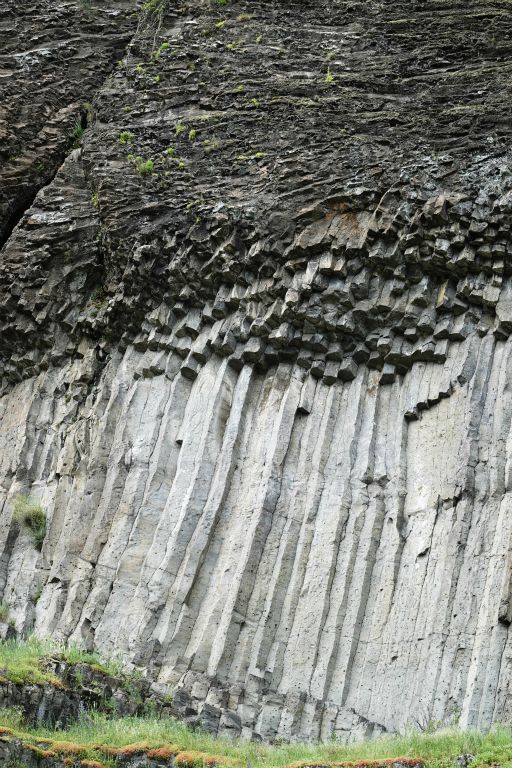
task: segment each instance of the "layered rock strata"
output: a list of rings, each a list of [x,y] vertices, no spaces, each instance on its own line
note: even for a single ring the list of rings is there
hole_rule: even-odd
[[[173,691],[176,708],[213,731],[268,739],[351,738],[440,721],[482,728],[511,717],[509,447],[512,410],[509,376],[512,322],[510,125],[507,116],[512,22],[507,3],[282,2],[234,1],[147,7],[121,63],[97,90],[82,145],[72,150],[9,235],[1,254],[2,336],[0,587],[18,631],[32,630],[120,656],[149,675],[157,691]],[[11,516],[20,494],[39,500],[48,517],[42,552]]]
[[[0,240],[2,244],[33,200],[37,189],[49,182],[71,146],[78,141],[91,116],[92,98],[108,72],[123,55],[126,45],[137,24],[135,5],[131,0],[109,0],[107,6],[88,0],[72,0],[55,3],[48,0],[5,0],[0,9],[0,155],[2,184],[0,191]]]

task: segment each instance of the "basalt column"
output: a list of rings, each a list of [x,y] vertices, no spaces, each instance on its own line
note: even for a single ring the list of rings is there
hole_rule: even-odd
[[[8,140],[0,168],[3,245],[0,255],[0,593],[9,610],[10,632],[34,632],[116,656],[142,671],[159,691],[172,694],[176,712],[211,732],[272,740],[356,738],[438,721],[483,729],[512,715],[512,431],[512,201],[510,87],[512,19],[506,0],[422,2],[315,0],[147,3],[11,2],[0,17],[2,111],[0,129]],[[14,511],[21,502],[42,508],[46,526],[42,545]],[[15,41],[11,31],[23,21],[24,36]]]

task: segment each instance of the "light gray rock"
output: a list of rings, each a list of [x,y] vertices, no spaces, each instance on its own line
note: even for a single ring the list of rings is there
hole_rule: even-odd
[[[6,46],[0,131],[10,156],[0,170],[1,247],[0,258],[0,592],[16,630],[80,644],[140,669],[189,724],[256,739],[355,739],[439,721],[483,728],[512,717],[511,625],[511,273],[510,72],[502,41],[512,34],[512,17],[496,2],[446,0],[442,15],[406,4],[245,0],[139,4],[139,15],[128,0],[88,3],[8,0],[0,25]],[[42,505],[48,522],[42,548],[12,514],[21,494]],[[43,35],[44,48],[17,52],[13,31],[22,5],[24,36]]]
[[[17,385],[2,401],[2,536],[7,541],[14,498],[28,489],[48,513],[48,534],[40,555],[26,536],[17,536],[3,570],[4,595],[19,629],[33,625],[39,634],[68,639],[150,668],[161,683],[188,688],[193,698],[226,712],[221,729],[236,721],[267,738],[340,737],[399,729],[434,718],[447,721],[459,711],[464,727],[485,726],[508,713],[509,668],[506,664],[510,607],[509,475],[511,343],[474,336],[470,343],[451,344],[448,364],[454,371],[451,396],[436,400],[440,367],[433,363],[416,363],[404,379],[379,387],[379,372],[361,368],[353,382],[328,385],[287,364],[263,375],[246,366],[239,374],[216,356],[204,364],[194,382],[182,377],[135,378],[141,354],[130,348],[107,365],[87,400],[70,417],[61,382],[72,385],[81,375],[77,363]],[[455,373],[467,355],[476,361],[460,385]],[[31,483],[10,482],[12,464],[23,468]],[[415,422],[403,416],[419,398],[424,405]],[[36,607],[30,599],[35,583],[45,583]],[[213,681],[226,695],[211,697]],[[30,436],[37,427],[37,451]]]

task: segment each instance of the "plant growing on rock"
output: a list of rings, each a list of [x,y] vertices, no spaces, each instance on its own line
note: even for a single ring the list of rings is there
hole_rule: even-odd
[[[23,710],[20,706],[11,706],[7,707],[0,707],[0,722],[4,728],[21,729],[25,726]],[[12,761],[10,764],[11,768],[15,768],[15,765]],[[24,764],[19,763],[20,768],[24,768]]]
[[[329,66],[326,74],[325,77],[325,83],[329,84],[333,84],[335,82],[335,78]]]
[[[165,9],[166,4],[166,0],[146,0],[142,7],[143,12],[147,14],[151,14],[158,15],[162,14]]]
[[[84,131],[85,130],[80,121],[77,119],[74,124],[72,133],[71,137],[72,141],[72,145],[74,148],[78,147],[82,139]]]
[[[9,607],[5,601],[1,599],[0,604],[0,622],[7,622],[9,617]]]
[[[142,156],[128,155],[128,160],[134,164],[139,174],[143,175],[147,175],[152,173],[154,169],[154,160],[150,159],[145,160]]]
[[[132,143],[135,137],[133,133],[130,131],[121,131],[119,135],[119,144],[124,145]]]
[[[20,527],[28,531],[37,550],[41,550],[46,533],[46,515],[41,505],[31,502],[29,497],[24,495],[18,497],[15,502],[13,514],[13,520],[18,523]]]
[[[41,587],[36,590],[36,591],[32,597],[32,603],[36,606],[41,596],[43,591],[42,587]]]
[[[107,301],[107,296],[103,287],[99,286],[92,292],[89,298],[89,302],[97,309],[101,309],[105,305]]]
[[[152,57],[153,59],[157,60],[161,57],[162,52],[170,48],[170,44],[167,42],[162,42],[158,48],[153,52]]]

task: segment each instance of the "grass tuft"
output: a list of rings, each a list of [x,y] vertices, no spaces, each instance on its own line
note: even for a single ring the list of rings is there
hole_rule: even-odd
[[[102,673],[117,675],[119,671],[119,665],[106,663],[102,664],[97,654],[84,651],[72,645],[68,646],[40,639],[34,636],[29,636],[25,641],[18,641],[11,639],[0,642],[0,668],[1,676],[7,680],[18,684],[31,683],[42,685],[48,683],[61,688],[63,683],[51,672],[47,669],[45,663],[48,658],[54,658],[65,661],[70,664],[88,663]]]
[[[0,600],[0,622],[7,622],[9,618],[9,612],[10,610],[8,605],[4,600]]]
[[[42,668],[42,659],[48,646],[42,641],[32,637],[20,644],[13,639],[0,642],[0,668],[3,676],[10,681],[19,684],[30,683],[42,685],[49,682],[58,687],[62,687],[61,681],[54,675]]]
[[[0,721],[1,725],[0,730],[0,734],[5,733],[12,733],[13,730],[19,730],[23,728],[24,724],[24,715],[21,707],[17,706],[11,706],[9,707],[0,707]]]
[[[39,504],[32,502],[29,497],[24,495],[17,498],[14,505],[13,518],[18,524],[29,532],[36,548],[40,551],[46,534],[46,515],[43,509]]]

